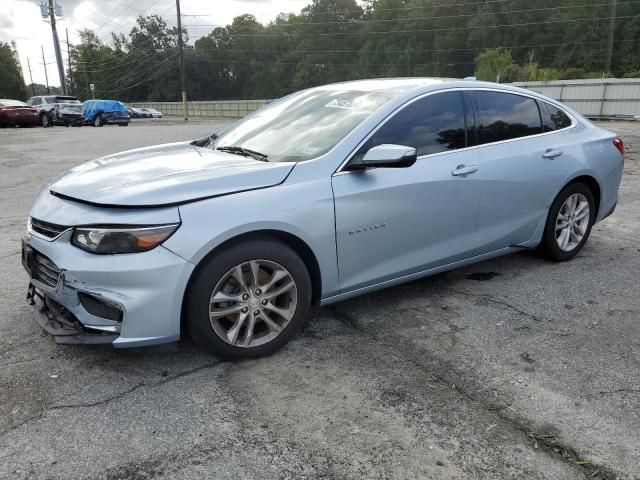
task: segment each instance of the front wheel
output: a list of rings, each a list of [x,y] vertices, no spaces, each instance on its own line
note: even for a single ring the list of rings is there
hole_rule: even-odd
[[[95,127],[101,127],[104,125],[104,121],[102,115],[97,115],[95,118],[93,123]]]
[[[309,314],[311,301],[311,281],[305,264],[295,252],[282,243],[271,240],[244,241],[224,250],[206,261],[196,274],[189,291],[186,306],[186,322],[192,337],[197,343],[217,356],[234,359],[241,358],[253,358],[273,353],[289,341],[301,327]]]
[[[574,183],[564,188],[556,198],[550,209],[540,248],[546,256],[555,261],[564,261],[573,257],[582,249],[588,238],[596,215],[594,198],[591,189],[583,183]]]

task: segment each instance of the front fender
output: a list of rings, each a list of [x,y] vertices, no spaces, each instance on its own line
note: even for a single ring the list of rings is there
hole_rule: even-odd
[[[330,178],[326,178],[238,193],[181,205],[179,207],[182,226],[163,246],[196,265],[210,252],[223,243],[240,235],[266,230],[281,231],[295,236],[305,243],[314,254],[319,264],[322,281],[322,297],[337,294],[339,290],[335,236],[333,197]]]

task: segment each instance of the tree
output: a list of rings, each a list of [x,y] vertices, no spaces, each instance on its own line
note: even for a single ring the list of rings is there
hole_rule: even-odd
[[[503,76],[508,70],[512,69],[515,65],[510,51],[504,48],[492,48],[484,50],[477,58],[476,61],[477,70],[476,68],[475,76],[480,80],[491,81],[499,81],[501,76]]]
[[[16,50],[15,42],[11,44],[0,42],[0,98],[5,98],[22,100],[26,100],[28,96],[25,83],[22,75],[22,71]]]

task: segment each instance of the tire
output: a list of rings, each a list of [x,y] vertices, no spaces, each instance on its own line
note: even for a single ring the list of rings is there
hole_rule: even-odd
[[[225,249],[204,261],[190,283],[185,304],[185,322],[191,336],[196,343],[218,357],[229,359],[254,358],[271,354],[288,342],[302,326],[310,312],[312,287],[309,273],[304,263],[294,251],[279,241],[265,240],[244,241]],[[257,266],[258,280],[256,289],[250,261]],[[235,279],[238,265],[242,273],[243,285]],[[214,296],[224,298],[233,298],[232,301],[216,301]],[[225,316],[224,311],[235,311]],[[248,333],[253,324],[252,335]]]
[[[93,126],[96,127],[102,127],[104,124],[104,120],[101,114],[100,114],[96,116],[93,122]]]
[[[558,194],[549,211],[541,244],[539,250],[548,258],[557,262],[569,260],[573,257],[582,249],[588,238],[596,215],[594,196],[590,188],[585,183],[572,183],[566,187]],[[585,201],[588,206],[588,211],[585,215],[584,206]],[[560,217],[561,212],[563,217],[568,217],[567,221]],[[575,199],[574,204],[568,199]],[[563,229],[561,225],[567,225]]]
[[[40,115],[40,125],[44,128],[48,128],[52,126],[53,124],[51,117],[46,113]]]

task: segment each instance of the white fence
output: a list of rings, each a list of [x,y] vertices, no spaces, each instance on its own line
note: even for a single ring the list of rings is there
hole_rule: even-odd
[[[195,119],[202,118],[228,118],[237,119],[241,118],[265,105],[266,100],[240,100],[236,101],[193,101],[188,102],[188,112],[189,118]],[[166,116],[183,116],[183,108],[181,102],[131,102],[130,106],[141,108],[154,108],[160,111]]]
[[[562,80],[543,82],[515,82],[513,85],[532,90],[558,100],[584,115],[593,118],[640,118],[640,79],[607,79]],[[239,100],[235,101],[198,101],[188,102],[188,110],[189,118],[241,118],[265,105],[266,100]],[[181,102],[137,102],[129,104],[136,107],[149,107],[157,109],[169,116],[183,116],[183,111]]]
[[[608,78],[600,79],[563,80],[541,82],[516,82],[512,85],[532,90],[562,102],[585,116],[595,118],[629,118],[640,117],[640,79],[620,79]]]

